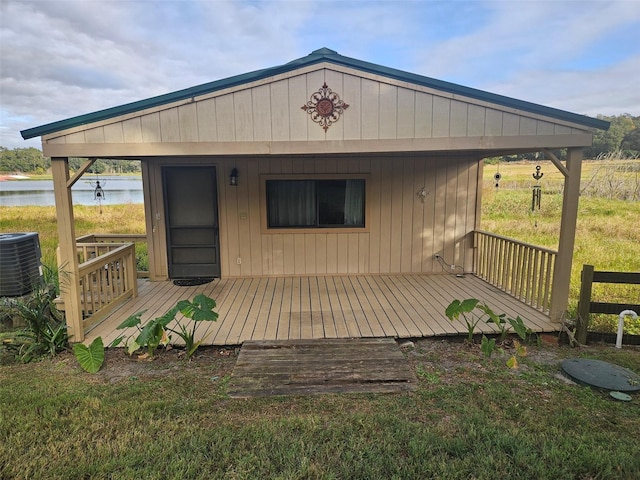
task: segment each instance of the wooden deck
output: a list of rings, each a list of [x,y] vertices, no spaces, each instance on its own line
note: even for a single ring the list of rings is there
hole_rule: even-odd
[[[130,315],[145,310],[142,321],[162,315],[179,301],[202,293],[217,300],[218,322],[203,322],[198,326],[197,337],[206,337],[202,345],[238,345],[247,340],[279,340],[337,338],[412,338],[467,334],[464,321],[449,321],[444,314],[447,305],[454,299],[477,298],[485,302],[497,313],[505,313],[510,316],[520,315],[528,327],[537,332],[558,331],[558,326],[545,315],[472,275],[461,278],[451,275],[364,275],[360,276],[312,276],[217,279],[206,285],[184,287],[176,286],[171,282],[151,282],[139,279],[138,288],[139,296],[128,301],[87,334],[84,342],[88,343],[101,335],[106,346],[124,332],[115,328]],[[497,333],[495,326],[481,322],[475,333]]]

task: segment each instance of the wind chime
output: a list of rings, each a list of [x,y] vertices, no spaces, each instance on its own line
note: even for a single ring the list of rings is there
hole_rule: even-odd
[[[537,165],[535,169],[537,171],[532,175],[536,182],[533,187],[532,194],[531,211],[540,210],[541,204],[541,195],[542,191],[541,189],[540,180],[544,175],[541,171],[541,166]],[[536,217],[534,224],[535,228],[539,227],[538,226]]]
[[[105,193],[102,186],[99,181],[97,176],[96,174],[96,178],[95,187],[93,183],[94,182],[91,182],[92,186],[94,186],[94,200],[98,203],[100,211],[100,215],[101,214],[103,213],[102,206],[102,202],[105,198]],[[104,185],[107,182],[103,182]]]

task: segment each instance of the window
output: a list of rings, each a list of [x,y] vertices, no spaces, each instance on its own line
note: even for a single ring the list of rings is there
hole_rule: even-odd
[[[347,180],[266,180],[267,209],[267,222],[268,228],[360,228],[365,226],[365,179],[351,179]]]

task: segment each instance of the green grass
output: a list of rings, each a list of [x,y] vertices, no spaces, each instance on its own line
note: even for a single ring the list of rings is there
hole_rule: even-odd
[[[457,365],[447,370],[442,362],[419,345],[410,358],[421,360],[418,391],[410,394],[370,395],[336,395],[238,400],[226,397],[225,386],[229,368],[216,359],[169,365],[149,363],[147,374],[128,375],[116,384],[103,377],[82,373],[70,356],[28,365],[0,367],[0,478],[32,479],[51,478],[143,478],[148,479],[201,478],[259,479],[268,478],[337,478],[548,479],[571,478],[630,479],[640,476],[636,437],[640,423],[640,404],[636,398],[628,404],[612,400],[607,394],[584,387],[567,385],[555,378],[558,363],[540,363],[525,357],[521,371],[511,371],[504,366],[504,358],[483,359],[481,352],[456,343],[445,348],[460,353],[448,360]],[[640,371],[640,351],[595,348],[587,352],[592,357],[603,358]],[[563,347],[529,348],[533,352],[548,352],[561,356],[580,353]]]

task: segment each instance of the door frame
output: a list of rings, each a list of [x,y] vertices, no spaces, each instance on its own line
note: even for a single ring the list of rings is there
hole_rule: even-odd
[[[217,245],[215,250],[217,255],[216,262],[218,271],[214,278],[222,278],[221,247],[221,230],[220,226],[222,223],[220,215],[221,211],[220,202],[221,197],[219,177],[220,167],[215,163],[191,163],[187,164],[163,163],[158,166],[161,203],[158,209],[164,215],[163,230],[162,238],[164,245],[163,253],[164,253],[166,269],[167,274],[166,279],[179,278],[181,276],[172,277],[171,266],[172,262],[170,249],[172,244],[170,240],[170,231],[168,207],[168,198],[165,172],[175,169],[193,170],[206,168],[213,169],[215,177],[215,195],[214,199],[215,203],[214,210],[217,226],[216,239]]]

